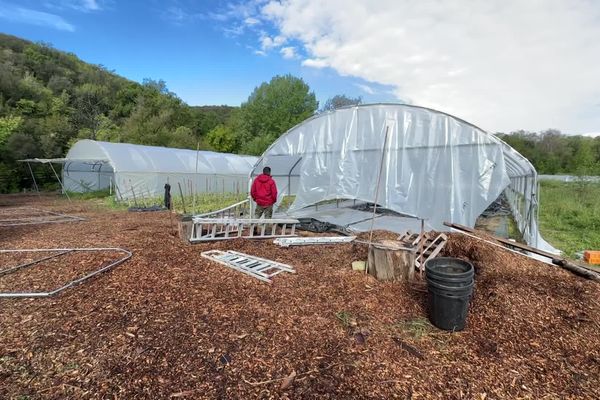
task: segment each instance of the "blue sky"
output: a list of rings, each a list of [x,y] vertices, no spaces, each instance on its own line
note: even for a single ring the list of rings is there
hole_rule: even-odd
[[[468,0],[163,0],[0,0],[0,31],[33,40],[50,42],[57,48],[75,53],[85,61],[103,65],[123,76],[138,81],[148,78],[165,80],[169,88],[191,105],[216,104],[240,105],[255,87],[275,75],[290,73],[304,79],[315,92],[321,103],[334,94],[362,96],[365,102],[401,101],[445,111],[493,132],[508,132],[520,129],[535,131],[554,128],[570,134],[599,134],[600,127],[600,2],[596,0],[488,0],[480,2]]]
[[[285,59],[279,51],[260,53],[260,34],[255,31],[230,32],[237,22],[223,14],[231,10],[221,1],[180,2],[176,1],[128,1],[124,2],[80,1],[26,1],[12,2],[0,0],[0,31],[35,41],[51,42],[55,48],[74,53],[84,61],[102,65],[125,77],[141,82],[144,78],[165,79],[169,88],[190,105],[220,104],[237,105],[246,100],[254,87],[276,75],[290,73],[304,79],[322,102],[332,95],[343,93],[353,96],[361,96],[367,101],[387,101],[396,99],[384,86],[373,84],[368,88],[380,86],[381,93],[369,94],[356,85],[367,85],[362,79],[341,76],[331,69],[318,69],[302,66],[298,58]]]

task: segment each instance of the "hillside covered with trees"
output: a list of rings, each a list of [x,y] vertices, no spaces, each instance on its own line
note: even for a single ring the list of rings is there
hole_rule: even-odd
[[[73,54],[60,51],[45,43],[33,43],[10,35],[0,34],[0,193],[32,187],[26,166],[16,161],[25,158],[55,158],[64,156],[73,142],[84,138],[109,141],[194,149],[198,146],[202,149],[256,155],[260,154],[285,131],[316,113],[361,103],[363,99],[338,95],[331,98],[320,108],[315,95],[303,80],[290,75],[276,76],[256,87],[241,107],[219,106],[189,106],[168,89],[164,81],[147,79],[140,84],[123,78],[101,66],[85,63]],[[562,173],[585,175],[600,175],[600,138],[563,135],[554,129],[539,133],[521,131],[497,135],[533,162],[539,173],[553,174]],[[42,185],[55,182],[48,168],[38,166],[36,172]]]
[[[44,43],[34,43],[12,36],[0,34],[0,192],[8,192],[31,186],[25,166],[15,161],[24,158],[54,158],[64,156],[70,145],[80,138],[186,148],[196,148],[198,143],[204,148],[209,148],[203,138],[210,130],[229,119],[233,107],[223,106],[190,107],[168,90],[164,81],[146,80],[141,84],[123,78],[101,66],[85,63],[72,54],[59,51]],[[46,180],[47,168],[38,168],[42,183]]]
[[[0,192],[9,192],[32,186],[26,166],[16,161],[25,158],[62,158],[77,139],[89,139],[182,148],[202,149],[258,155],[283,132],[315,113],[319,107],[315,95],[304,81],[291,75],[277,76],[257,87],[240,107],[220,106],[189,106],[168,89],[164,81],[145,79],[142,84],[128,80],[101,66],[84,63],[76,55],[60,51],[45,43],[33,43],[10,35],[0,34]],[[53,181],[47,168],[36,167],[42,185]]]

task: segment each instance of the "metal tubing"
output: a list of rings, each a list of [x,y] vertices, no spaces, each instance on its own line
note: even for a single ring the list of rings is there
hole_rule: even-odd
[[[129,180],[130,185],[133,196],[135,207],[138,207],[138,205],[135,193],[133,186],[131,182],[131,180]]]
[[[55,170],[52,163],[50,161],[50,166],[60,185],[64,193],[69,201],[70,202],[71,200],[61,180]]]
[[[65,254],[69,253],[71,251],[62,251],[60,253],[42,258],[31,262],[18,265],[17,266],[2,270],[0,270],[0,276],[3,276],[16,271],[27,267],[32,266],[43,261],[58,257]]]
[[[14,226],[29,225],[49,223],[59,223],[75,221],[84,221],[85,218],[63,214],[41,209],[30,207],[23,208],[15,208],[12,210],[31,210],[36,211],[39,213],[45,213],[50,215],[33,216],[17,217],[0,220],[0,226]],[[57,219],[50,219],[52,216],[57,217]]]
[[[386,128],[382,153],[378,175],[374,203],[373,215],[372,217],[369,238],[369,252],[371,246],[373,233],[374,223],[375,218],[376,214],[377,204],[379,192],[381,177],[383,169],[383,164],[384,164],[387,146],[387,143],[389,128],[386,123]],[[368,263],[365,267],[365,274],[367,274],[369,268]]]
[[[424,265],[423,261],[424,257],[424,249],[423,249],[425,241],[424,223],[424,219],[421,219],[421,225],[420,242],[419,247],[420,245],[420,255],[419,268],[420,276],[422,277],[424,269]]]
[[[183,193],[180,182],[178,182],[178,186],[179,188],[180,194],[182,201],[182,206],[184,214],[187,214],[185,206],[185,202]]]
[[[0,293],[0,298],[30,298],[51,297],[63,291],[68,288],[78,285],[87,280],[120,264],[132,257],[132,253],[128,250],[120,248],[76,248],[68,249],[14,249],[0,250],[0,253],[34,252],[63,251],[66,253],[71,252],[113,251],[125,253],[125,256],[113,262],[106,266],[87,274],[80,278],[73,280],[58,288],[47,292],[18,292]]]
[[[38,194],[38,196],[41,196],[38,185],[37,184],[35,177],[29,162],[27,162],[27,165],[32,177],[35,189]]]

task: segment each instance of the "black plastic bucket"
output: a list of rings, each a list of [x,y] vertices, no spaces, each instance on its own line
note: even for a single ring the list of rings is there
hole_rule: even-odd
[[[459,331],[465,328],[469,304],[474,284],[474,270],[471,264],[463,260],[452,258],[443,257],[429,260],[425,263],[425,269],[428,286],[429,308],[429,317],[431,322],[439,328],[450,331]]]

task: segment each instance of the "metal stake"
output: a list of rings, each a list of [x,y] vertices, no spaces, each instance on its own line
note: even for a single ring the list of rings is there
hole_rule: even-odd
[[[55,170],[52,163],[50,161],[50,166],[60,185],[69,202],[71,202],[71,200],[63,184]]]
[[[131,182],[131,180],[129,180],[130,185],[133,196],[135,207],[138,207],[138,205],[135,193],[133,186]]]
[[[34,186],[39,197],[40,196],[41,196],[38,185],[37,184],[35,177],[29,162],[27,162],[27,165],[31,174],[33,180]]]
[[[184,214],[187,214],[185,206],[185,202],[183,193],[180,182],[178,182],[178,186],[179,188],[180,194],[182,201],[182,205]]]
[[[370,230],[368,251],[369,253],[372,245],[372,240],[374,224],[376,213],[378,199],[380,184],[383,167],[387,146],[387,140],[388,136],[389,126],[386,126],[386,130],[385,134],[379,171],[377,181],[373,212]],[[365,274],[367,274],[369,267],[368,262],[365,267]]]
[[[424,253],[423,249],[425,240],[424,231],[424,219],[421,219],[421,230],[420,251],[420,257],[419,270],[421,278],[423,276],[424,264],[423,265],[424,259]]]

